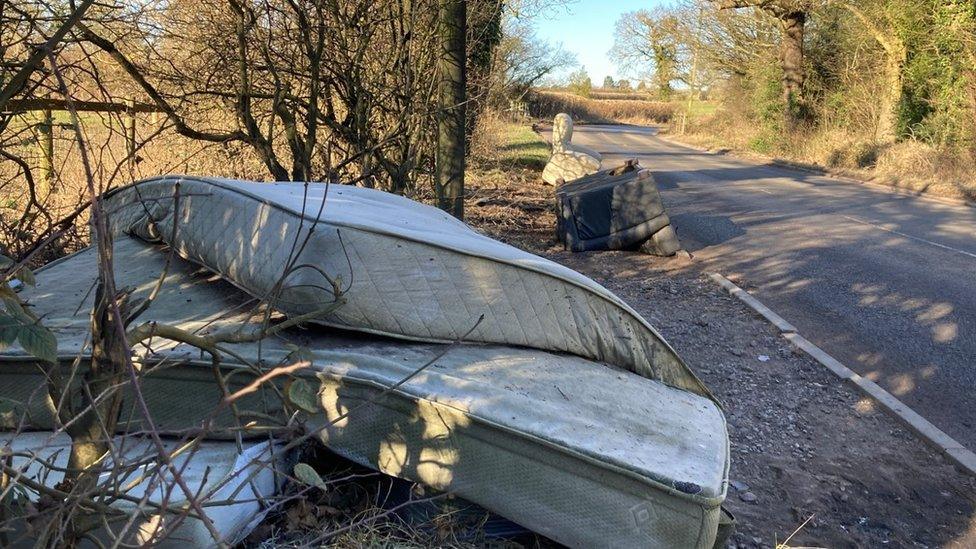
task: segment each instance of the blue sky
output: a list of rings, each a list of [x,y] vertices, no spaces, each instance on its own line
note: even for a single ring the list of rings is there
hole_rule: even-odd
[[[607,75],[619,79],[620,71],[607,55],[613,44],[613,35],[616,21],[621,14],[642,9],[649,9],[657,5],[669,4],[669,0],[576,0],[565,7],[552,9],[536,18],[538,37],[553,43],[562,43],[564,49],[575,53],[580,64],[585,66],[594,84],[599,86]]]

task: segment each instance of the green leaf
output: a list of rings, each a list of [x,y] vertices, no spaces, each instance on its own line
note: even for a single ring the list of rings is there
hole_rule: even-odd
[[[15,483],[0,495],[0,509],[4,510],[8,516],[19,517],[25,517],[32,512],[36,512],[31,503],[28,491],[21,483]]]
[[[328,487],[319,474],[309,465],[305,463],[299,463],[294,466],[294,475],[296,479],[306,485],[315,487],[324,490]]]
[[[34,321],[25,310],[23,305],[19,298],[11,291],[8,292],[0,291],[0,301],[4,303],[4,308],[9,315],[23,320],[29,322]],[[3,288],[9,290],[8,286],[4,285]]]
[[[35,277],[32,271],[26,267],[22,267],[15,273],[13,273],[13,277],[18,279],[23,283],[30,286],[35,286],[36,282]],[[0,255],[0,272],[5,275],[7,270],[15,266],[17,263],[10,258],[1,254]]]
[[[287,399],[291,405],[309,413],[317,413],[321,411],[318,396],[312,384],[300,378],[293,378],[286,384],[285,391]]]
[[[26,408],[18,401],[0,396],[0,428],[7,429],[16,429],[20,420],[26,413]]]
[[[4,314],[0,314],[0,350],[6,349],[16,341],[19,333],[19,324],[11,322],[12,318]]]
[[[0,297],[5,301],[11,300],[16,301],[18,310],[20,302],[18,297],[15,291],[6,283],[2,283],[0,286]]]
[[[57,339],[51,331],[44,327],[38,324],[31,324],[24,327],[18,336],[18,340],[22,347],[30,354],[49,363],[57,364]]]
[[[57,341],[53,333],[43,326],[36,323],[22,313],[18,314],[12,314],[8,313],[0,313],[0,346],[7,347],[16,339],[27,353],[42,360],[52,363],[57,363]]]

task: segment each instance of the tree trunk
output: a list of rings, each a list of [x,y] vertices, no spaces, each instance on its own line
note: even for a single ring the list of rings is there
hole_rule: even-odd
[[[782,37],[780,49],[780,60],[782,71],[782,79],[783,97],[787,120],[790,125],[794,124],[801,118],[803,102],[802,88],[804,83],[804,51],[803,47],[806,13],[801,11],[785,13],[780,17],[782,28]]]
[[[114,281],[105,279],[111,276],[111,238],[104,238],[100,244],[99,263],[99,279],[95,292],[95,305],[91,318],[92,337],[90,366],[75,383],[52,379],[49,385],[51,402],[60,403],[57,413],[71,439],[71,445],[67,467],[63,478],[54,488],[67,493],[87,494],[95,488],[106,464],[102,461],[109,449],[110,442],[108,438],[116,433],[123,394],[122,389],[128,348],[125,338],[125,326],[118,326],[115,306],[123,319],[128,313],[128,292],[113,296]],[[64,505],[59,508],[36,546],[65,548],[76,547],[89,530],[98,526],[98,514],[80,513],[74,505]],[[55,372],[61,366],[54,366]]]
[[[122,315],[126,314],[126,298],[108,295],[104,281],[100,280],[96,288],[95,305],[91,320],[92,334],[92,355],[90,368],[84,373],[75,393],[69,401],[74,404],[74,409],[63,415],[62,420],[73,421],[66,429],[72,440],[67,471],[62,484],[72,487],[80,481],[85,481],[86,485],[93,485],[96,479],[91,470],[108,450],[109,443],[104,434],[115,434],[122,397],[121,385],[124,378],[127,346],[124,337],[124,326],[120,328],[116,322],[114,307],[118,306]],[[63,395],[51,395],[55,402],[60,402]]]
[[[886,54],[885,69],[885,85],[880,98],[880,110],[878,115],[875,139],[882,141],[895,141],[899,135],[897,109],[902,96],[903,80],[902,75],[907,55],[907,50],[904,43],[893,29],[879,27],[863,12],[853,3],[841,4],[860,21],[864,27],[884,49]]]
[[[905,62],[905,51],[903,47],[899,50],[889,53],[886,62],[886,74],[884,95],[880,109],[876,134],[876,138],[880,141],[895,141],[898,137],[898,106],[902,96],[903,87],[902,74]]]
[[[466,76],[465,72],[466,50],[466,0],[440,0],[439,21],[439,31],[441,50],[438,62],[439,81],[438,107],[438,137],[435,186],[439,207],[463,220],[464,172],[465,162]]]

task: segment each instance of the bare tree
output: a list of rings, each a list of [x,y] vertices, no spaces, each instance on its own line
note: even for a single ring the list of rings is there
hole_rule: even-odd
[[[492,92],[500,96],[507,94],[517,98],[524,97],[528,90],[560,69],[576,65],[576,55],[563,49],[561,45],[549,43],[538,38],[530,21],[511,15],[505,19],[503,36],[497,50],[497,58],[493,76],[495,80]]]
[[[804,31],[809,13],[820,3],[816,0],[713,0],[721,9],[758,8],[776,17],[780,21],[781,34],[779,60],[782,71],[782,94],[787,120],[791,125],[799,120],[803,115],[804,102],[803,87],[806,76],[804,65]]]
[[[683,42],[688,35],[687,30],[683,28],[676,8],[658,8],[652,11],[644,10],[623,14],[616,23],[614,45],[611,54],[625,67],[640,74],[651,74],[660,98],[668,98],[673,94],[672,83],[681,78],[681,73],[686,71],[682,66],[687,57],[686,46]]]
[[[902,95],[904,66],[907,58],[907,49],[903,40],[888,25],[880,24],[866,12],[865,7],[849,2],[837,2],[838,5],[852,14],[861,26],[883,49],[885,54],[884,69],[885,69],[884,80],[875,134],[878,139],[890,141],[897,138],[897,107]],[[888,6],[883,6],[879,17],[886,23],[890,16],[885,8],[892,9]]]

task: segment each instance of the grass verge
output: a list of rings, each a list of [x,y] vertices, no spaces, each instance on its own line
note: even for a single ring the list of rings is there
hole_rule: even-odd
[[[554,189],[541,183],[541,172],[549,158],[550,150],[548,143],[526,124],[516,123],[494,116],[486,116],[479,123],[466,176],[466,222],[489,236],[535,253],[555,243],[554,229],[555,223]]]
[[[550,153],[550,146],[529,126],[512,123],[503,124],[503,130],[500,137],[500,145],[496,148],[495,160],[502,166],[509,168],[533,170],[541,171],[547,163]]]

